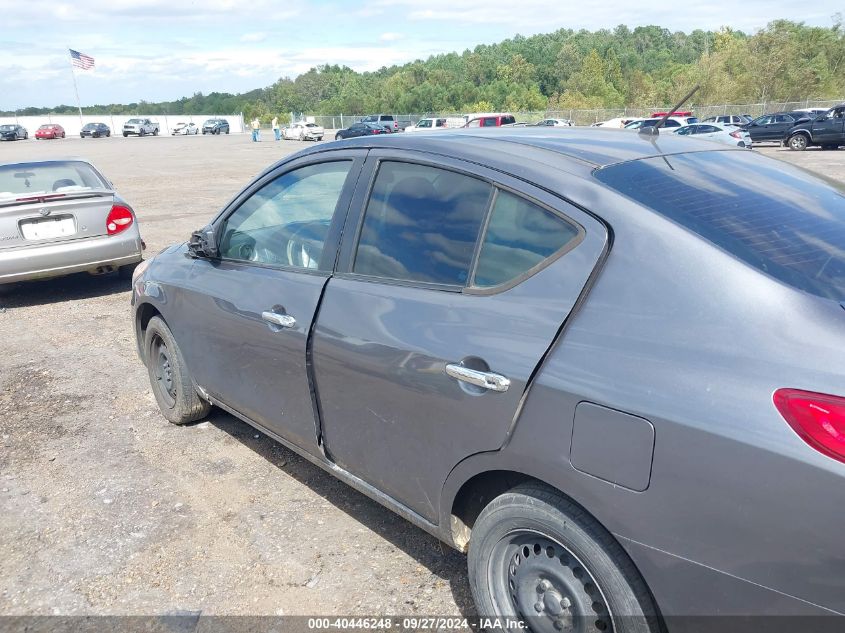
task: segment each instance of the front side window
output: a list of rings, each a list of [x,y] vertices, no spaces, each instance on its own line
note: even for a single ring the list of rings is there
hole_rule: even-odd
[[[579,228],[555,214],[525,199],[504,191],[498,191],[482,243],[472,286],[485,288],[501,285],[520,277],[565,248],[572,247],[581,234]]]
[[[430,128],[432,125],[432,121],[429,119],[423,119],[425,120],[420,120],[417,125],[418,128]]]
[[[484,181],[440,168],[400,162],[385,162],[380,165],[366,210],[353,267],[355,273],[400,280],[460,286],[466,285],[477,239],[488,205],[492,187]]]
[[[260,189],[238,207],[236,211],[225,220],[220,247],[221,258],[308,269],[318,269],[326,236],[346,179],[352,165],[352,161],[336,161],[302,167],[283,174]]]
[[[481,127],[482,123],[482,119],[472,119],[467,125],[467,127],[472,128],[474,128]]]

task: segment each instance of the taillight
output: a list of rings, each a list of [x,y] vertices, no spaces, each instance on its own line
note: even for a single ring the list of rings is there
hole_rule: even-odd
[[[738,130],[735,131],[731,132],[730,131],[730,136],[731,136],[738,139],[742,138],[742,132]]]
[[[107,216],[106,225],[108,235],[115,235],[125,230],[133,223],[134,219],[132,213],[127,207],[119,205],[114,205]]]
[[[824,394],[793,389],[778,389],[773,396],[774,404],[785,420],[804,442],[816,450],[845,464],[845,398]]]

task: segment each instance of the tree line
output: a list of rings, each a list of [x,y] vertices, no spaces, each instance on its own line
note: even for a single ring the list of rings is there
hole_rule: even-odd
[[[285,76],[268,87],[241,94],[199,93],[171,102],[119,104],[82,108],[86,114],[157,114],[244,113],[246,117],[267,120],[276,114],[284,120],[289,112],[316,114],[409,113],[491,111],[528,111],[661,106],[670,104],[696,84],[701,85],[695,104],[749,103],[830,99],[845,96],[845,31],[841,14],[835,15],[830,27],[814,27],[786,20],[776,20],[752,35],[726,27],[718,31],[673,32],[657,26],[574,31],[569,28],[529,37],[520,36],[458,53],[443,54],[370,72],[357,72],[346,66],[329,64],[315,67],[293,79]],[[18,114],[75,113],[74,106],[18,109]]]

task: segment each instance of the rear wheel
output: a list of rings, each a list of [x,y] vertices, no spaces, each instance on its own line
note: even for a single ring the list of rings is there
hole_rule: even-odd
[[[337,133],[334,138],[336,139],[334,140],[342,140],[343,137],[342,137],[340,133]]]
[[[797,134],[788,139],[788,145],[791,150],[798,151],[802,151],[806,149],[808,145],[808,139],[806,135],[802,134]]]
[[[200,419],[208,414],[211,406],[198,396],[180,350],[167,324],[159,317],[153,317],[147,325],[144,348],[149,377],[155,398],[164,417],[174,424],[183,424]]]
[[[481,617],[518,618],[534,633],[557,633],[561,631],[635,633],[655,633],[660,630],[656,611],[645,583],[624,551],[608,532],[583,510],[557,491],[539,484],[530,483],[521,485],[497,497],[481,513],[472,529],[468,557],[469,578],[478,613]]]

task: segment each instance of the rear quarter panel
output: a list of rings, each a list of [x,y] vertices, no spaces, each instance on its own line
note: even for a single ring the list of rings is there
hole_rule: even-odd
[[[838,351],[845,336],[845,314],[839,306],[804,295],[766,277],[668,221],[611,192],[584,189],[586,206],[606,219],[615,233],[610,255],[583,306],[572,319],[536,377],[510,441],[500,453],[473,457],[454,470],[444,492],[444,513],[460,482],[485,469],[510,468],[552,483],[582,505],[617,537],[643,571],[665,613],[824,612],[817,605],[845,613],[845,556],[840,535],[845,497],[845,466],[811,451],[789,428],[772,405],[772,392],[782,386],[842,394],[843,361]],[[656,429],[650,486],[637,493],[573,469],[570,459],[573,414],[577,404],[585,400],[648,419]],[[775,589],[764,600],[755,585]]]

